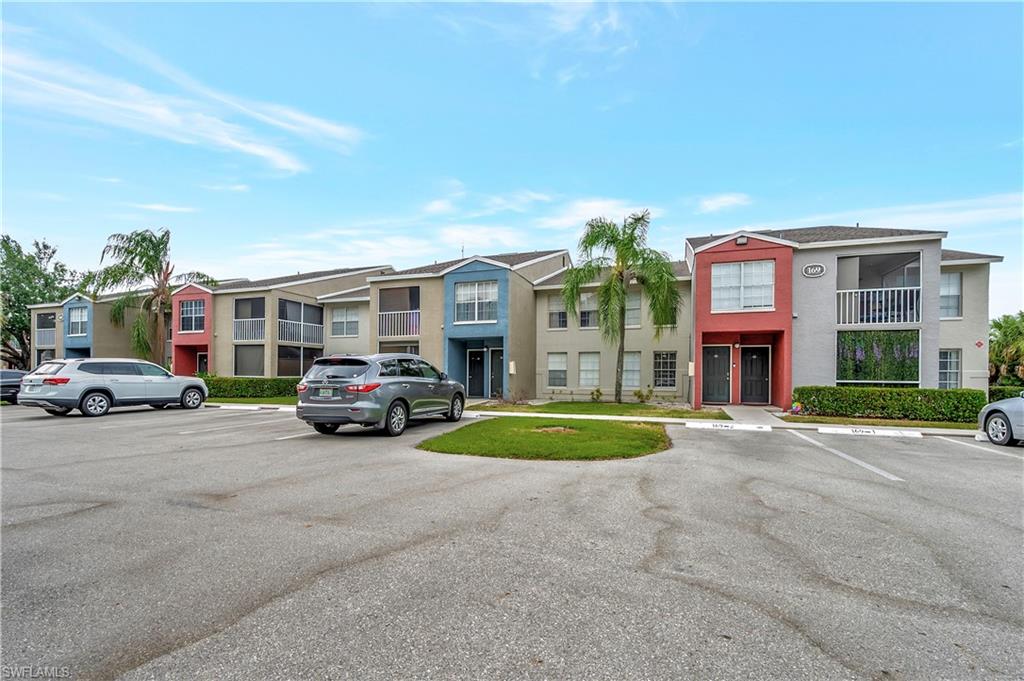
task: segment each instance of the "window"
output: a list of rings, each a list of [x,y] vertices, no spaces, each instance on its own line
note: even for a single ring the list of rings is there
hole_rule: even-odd
[[[264,345],[239,345],[234,347],[234,372],[236,376],[264,376]]]
[[[54,329],[56,325],[56,313],[42,313],[37,316],[37,329]]]
[[[626,326],[640,326],[642,322],[641,311],[641,295],[639,291],[632,291],[627,293],[626,302],[625,321]]]
[[[102,373],[106,375],[125,376],[137,376],[142,374],[141,365],[135,363],[125,362],[107,362],[102,364],[103,368]]]
[[[955,389],[961,387],[960,360],[962,352],[958,349],[946,349],[939,352],[939,378],[938,387],[941,389]]]
[[[308,304],[302,304],[302,321],[305,323],[323,326],[323,308],[320,306]]]
[[[422,376],[416,360],[401,358],[397,360],[399,372],[399,375],[403,377],[414,377],[418,378]]]
[[[425,378],[433,380],[440,380],[440,373],[432,365],[420,359],[417,364],[421,375]]]
[[[734,311],[771,309],[774,305],[774,260],[734,263],[712,263],[711,290],[711,311]]]
[[[580,295],[580,328],[598,328],[598,315],[596,294],[591,293],[585,293]]]
[[[551,387],[565,387],[567,384],[567,353],[548,353],[548,374],[547,385]]]
[[[600,383],[600,353],[596,352],[585,352],[579,354],[579,386],[584,387],[597,387]]]
[[[962,273],[958,272],[941,273],[940,282],[940,318],[954,318],[962,316],[961,295],[962,277]]]
[[[88,311],[88,307],[71,307],[68,312],[69,325],[68,332],[68,336],[82,336],[87,334]]]
[[[455,312],[455,322],[484,322],[497,321],[497,302],[498,290],[497,281],[483,281],[481,282],[464,282],[455,284],[456,307]]]
[[[313,363],[306,374],[306,378],[356,378],[366,373],[370,365],[363,360],[352,358],[329,358]]]
[[[548,329],[563,329],[567,328],[567,315],[563,299],[560,294],[553,294],[548,296]]]
[[[170,373],[157,365],[145,363],[141,363],[137,365],[139,371],[144,376],[165,378],[171,375]]]
[[[677,353],[674,350],[669,352],[654,352],[653,359],[654,388],[676,388]]]
[[[418,343],[382,343],[384,342],[378,344],[378,352],[382,353],[398,353],[419,354],[419,347]]]
[[[184,300],[180,302],[180,314],[179,331],[184,332],[197,332],[205,330],[205,300]]]
[[[347,336],[354,337],[359,335],[358,309],[355,307],[340,307],[332,309],[332,317],[331,336]]]
[[[235,310],[234,319],[265,319],[265,299],[261,297],[259,298],[243,298],[235,300]]]
[[[380,368],[378,372],[378,376],[385,377],[396,377],[399,375],[397,361],[395,360],[387,360],[380,363]]]
[[[278,316],[279,320],[302,322],[302,302],[282,298],[277,302],[279,303]]]
[[[640,388],[641,358],[641,352],[625,352],[623,364],[623,378],[622,383],[623,387],[632,388]]]
[[[295,346],[279,345],[277,353],[277,376],[299,376],[303,375],[301,367],[301,349]]]

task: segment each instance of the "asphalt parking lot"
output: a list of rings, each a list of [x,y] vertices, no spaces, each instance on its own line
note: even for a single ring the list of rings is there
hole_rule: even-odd
[[[2,408],[2,665],[66,667],[75,678],[490,678],[1020,678],[1024,673],[1024,448],[1004,449],[962,438],[896,439],[786,432],[720,432],[670,427],[673,449],[641,459],[592,463],[511,461],[435,454],[414,449],[415,442],[461,425],[437,421],[416,425],[396,440],[354,427],[321,437],[286,412],[119,410],[102,419],[53,418],[31,408]]]

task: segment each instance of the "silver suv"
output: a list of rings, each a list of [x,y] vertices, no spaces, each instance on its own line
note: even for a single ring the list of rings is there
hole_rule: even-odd
[[[159,409],[176,403],[187,409],[199,408],[209,395],[204,380],[194,377],[175,376],[156,364],[135,359],[96,358],[56,360],[44,362],[22,379],[18,404],[43,408],[50,415],[64,416],[76,408],[89,417],[103,416],[114,406],[149,405]]]
[[[364,356],[336,355],[317,359],[298,385],[297,417],[314,427],[317,432],[327,435],[336,432],[341,425],[354,424],[383,429],[391,436],[401,435],[410,419],[431,416],[443,416],[449,421],[459,421],[463,414],[465,395],[464,385],[448,377],[417,355],[396,353]]]

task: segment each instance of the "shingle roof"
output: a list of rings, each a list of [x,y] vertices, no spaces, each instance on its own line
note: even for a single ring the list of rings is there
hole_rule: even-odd
[[[1003,257],[1001,256],[947,249],[942,249],[941,254],[941,260],[944,262],[948,261],[967,260],[987,260],[1002,261]]]
[[[940,231],[842,226],[817,226],[810,227],[768,230],[750,230],[754,234],[759,234],[799,243],[813,243],[907,236],[914,236],[934,234],[938,238],[944,233]],[[697,237],[688,237],[687,241],[696,249],[703,245],[730,235],[731,234],[720,234]]]
[[[234,280],[216,287],[215,292],[254,288],[264,288],[312,279],[325,278],[333,276],[341,276],[359,271],[364,271],[373,269],[386,270],[389,266],[366,266],[364,267],[352,267],[299,273],[292,275],[255,280]]]
[[[690,274],[689,267],[685,261],[672,261],[671,264],[676,277],[688,277]],[[549,286],[560,286],[564,281],[564,272],[560,272],[541,282],[537,285],[542,287]]]
[[[387,276],[396,276],[420,274],[437,274],[451,267],[474,257],[480,257],[504,263],[513,267],[529,261],[562,252],[564,249],[553,250],[505,253],[492,255],[474,256],[439,262],[428,265],[388,273]]]

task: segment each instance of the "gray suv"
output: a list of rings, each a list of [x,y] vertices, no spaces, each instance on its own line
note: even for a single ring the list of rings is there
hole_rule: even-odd
[[[460,421],[465,403],[465,389],[461,383],[454,381],[417,355],[396,353],[363,356],[335,355],[317,359],[298,385],[297,417],[315,428],[318,433],[327,434],[335,433],[341,425],[355,424],[382,429],[392,436],[401,435],[410,419],[431,416],[443,416],[449,421]]]
[[[114,406],[147,405],[159,408],[177,404],[187,409],[199,408],[209,395],[204,380],[194,377],[176,376],[156,364],[135,359],[104,358],[53,360],[44,362],[22,379],[18,404],[43,408],[50,415],[64,416],[77,407],[85,417],[103,416]]]

